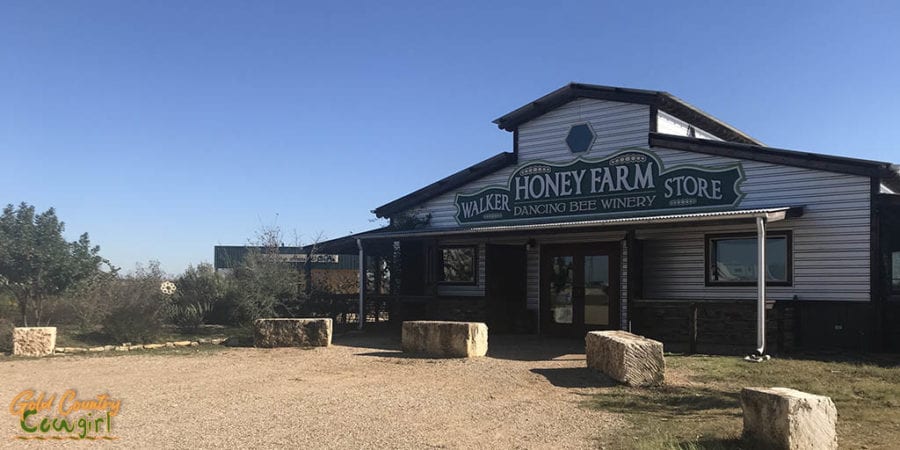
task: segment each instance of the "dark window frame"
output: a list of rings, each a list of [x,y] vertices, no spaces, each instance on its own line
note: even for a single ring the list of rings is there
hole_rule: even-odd
[[[704,276],[705,286],[712,287],[757,286],[757,281],[717,281],[711,280],[712,254],[712,241],[723,239],[757,239],[757,234],[753,232],[744,232],[742,233],[730,233],[708,234],[704,236],[705,243],[704,262]],[[766,239],[777,237],[784,237],[786,240],[786,281],[771,281],[767,280],[766,286],[793,286],[793,239],[791,230],[774,230],[766,232]]]
[[[479,257],[478,245],[474,244],[470,245],[439,245],[437,253],[438,265],[437,263],[438,275],[438,284],[449,286],[478,286]],[[449,281],[444,279],[444,251],[449,249],[471,249],[473,256],[473,272],[471,281]]]

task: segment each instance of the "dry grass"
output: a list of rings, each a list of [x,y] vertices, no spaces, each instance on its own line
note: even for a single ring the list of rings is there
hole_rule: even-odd
[[[739,394],[741,387],[760,386],[783,386],[832,397],[838,411],[838,437],[841,448],[895,448],[900,438],[900,357],[836,358],[832,355],[811,355],[807,358],[777,359],[758,364],[745,362],[736,357],[712,356],[670,356],[668,360],[667,386],[656,389],[635,389],[617,386],[606,388],[587,402],[590,407],[622,414],[633,424],[625,432],[611,437],[606,443],[615,448],[750,448],[740,437],[742,422]]]
[[[218,326],[207,325],[202,327],[194,332],[182,332],[173,327],[167,327],[162,330],[155,342],[194,340],[201,338],[249,337],[250,332],[247,328]],[[121,343],[111,339],[99,330],[88,332],[81,331],[76,326],[58,326],[57,346],[66,347],[90,347],[108,345],[120,345]]]

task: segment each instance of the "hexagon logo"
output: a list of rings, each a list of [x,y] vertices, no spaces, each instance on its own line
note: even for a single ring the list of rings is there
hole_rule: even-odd
[[[584,124],[572,125],[566,138],[567,147],[574,153],[580,153],[589,150],[594,142],[595,136],[589,124],[585,123]]]

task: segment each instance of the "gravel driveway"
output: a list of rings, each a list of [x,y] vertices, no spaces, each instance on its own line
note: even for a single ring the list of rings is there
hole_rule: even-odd
[[[27,388],[61,394],[68,389],[76,389],[81,399],[105,393],[122,400],[121,413],[112,419],[115,442],[25,442],[12,440],[20,431],[17,418],[5,411],[0,422],[0,447],[58,447],[195,448],[280,447],[303,448],[581,448],[597,446],[596,438],[613,431],[620,422],[614,415],[581,407],[584,394],[597,392],[604,380],[585,369],[583,349],[579,342],[508,336],[491,337],[489,357],[467,360],[410,359],[399,352],[399,339],[392,335],[352,334],[336,338],[333,347],[313,349],[187,349],[183,355],[149,351],[138,354],[107,356],[74,356],[27,360],[0,360],[0,396],[7,412],[14,395]]]

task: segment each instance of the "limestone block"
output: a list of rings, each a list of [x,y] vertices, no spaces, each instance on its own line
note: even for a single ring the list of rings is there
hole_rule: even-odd
[[[57,331],[56,327],[15,327],[13,330],[13,355],[20,356],[46,356],[54,353],[56,342]]]
[[[143,348],[149,350],[157,349],[165,347],[167,345],[158,343],[156,344],[147,344],[143,345]]]
[[[744,388],[741,392],[741,403],[743,411],[744,437],[748,440],[769,448],[786,449],[838,449],[836,432],[837,412],[834,404],[829,397],[811,394],[788,388],[774,387],[772,388]]]
[[[587,333],[585,340],[586,348],[587,366],[600,371],[611,378],[631,386],[650,386],[659,385],[664,382],[665,370],[665,363],[662,343],[624,331],[614,330],[610,331],[595,331]]]
[[[484,356],[488,349],[488,328],[486,324],[477,322],[425,321],[405,321],[402,325],[402,335],[401,342],[403,352],[420,354],[437,357],[477,357]]]
[[[275,318],[271,319],[257,319],[254,323],[254,344],[258,347],[326,347],[331,345],[332,335],[332,320],[325,318]]]
[[[176,347],[186,347],[191,345],[191,341],[176,341],[172,344]]]

